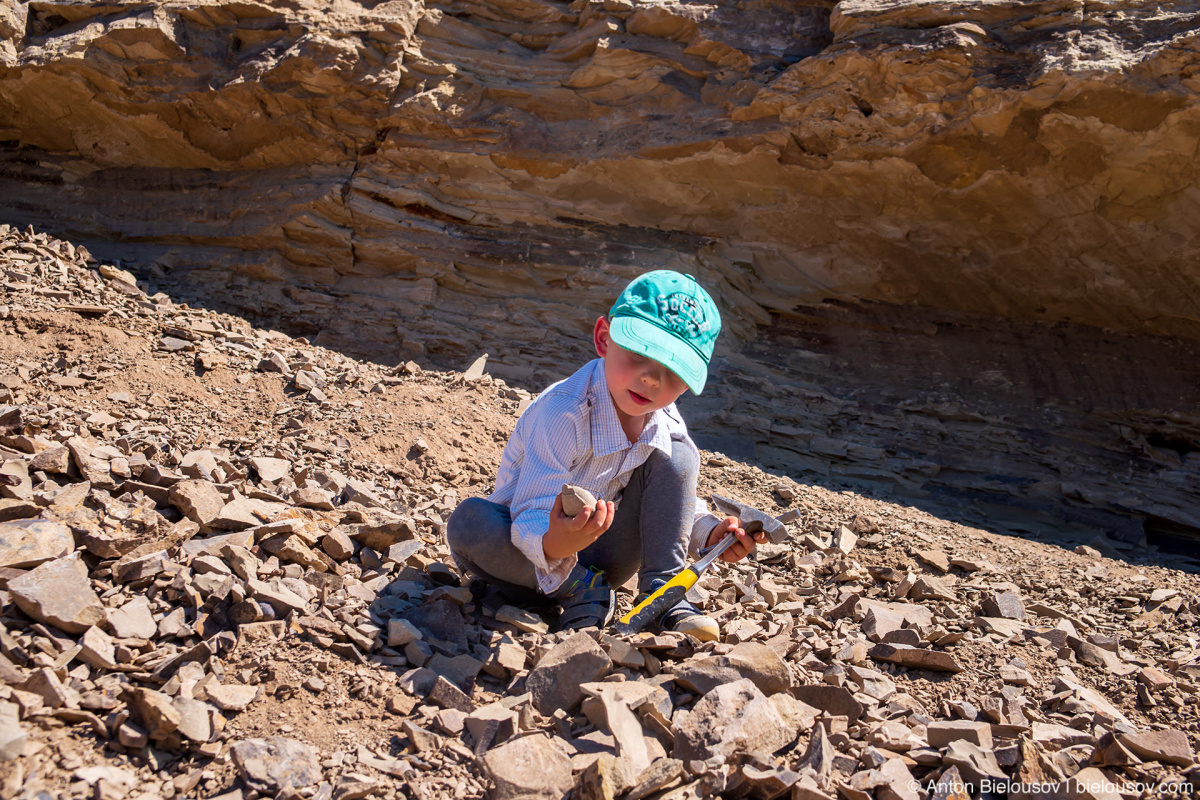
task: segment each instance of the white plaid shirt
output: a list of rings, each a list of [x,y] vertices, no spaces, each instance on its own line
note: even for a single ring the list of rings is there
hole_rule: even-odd
[[[511,541],[534,565],[540,591],[548,594],[559,587],[577,562],[576,555],[547,561],[541,541],[548,529],[551,508],[564,483],[573,483],[591,491],[596,497],[618,503],[633,471],[647,460],[655,448],[670,454],[672,434],[696,449],[674,404],[652,413],[637,441],[630,443],[621,426],[605,378],[602,359],[594,359],[568,378],[545,389],[521,416],[505,448],[497,476],[496,489],[487,500],[508,507],[512,516]],[[700,550],[719,519],[708,511],[706,504],[698,497],[688,550],[694,555]]]

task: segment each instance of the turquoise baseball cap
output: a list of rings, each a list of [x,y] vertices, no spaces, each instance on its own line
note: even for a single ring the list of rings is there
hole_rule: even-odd
[[[706,382],[707,370],[721,326],[720,316],[714,301],[693,277],[669,270],[658,270],[643,274],[628,285],[617,299],[609,313],[610,335],[619,346],[659,362],[680,377],[695,394],[700,395]]]

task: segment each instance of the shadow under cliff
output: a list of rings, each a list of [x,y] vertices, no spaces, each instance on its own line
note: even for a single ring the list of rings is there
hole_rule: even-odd
[[[1078,544],[1101,535],[1136,553],[1200,554],[1200,405],[1193,389],[1200,384],[1200,344],[1192,341],[1122,334],[1076,325],[979,318],[929,309],[831,303],[778,316],[738,355],[718,365],[712,397],[693,398],[684,405],[701,444],[802,480],[858,489],[984,529]]]
[[[725,337],[703,396],[686,396],[679,402],[698,444],[794,479],[835,489],[850,488],[983,529],[1075,545],[1106,537],[1128,555],[1164,559],[1200,552],[1200,342],[1107,331],[1080,325],[980,317],[934,309],[832,302],[773,313],[762,325],[740,319],[741,334]],[[253,281],[220,292],[197,270],[161,275],[158,283],[179,300],[241,315],[354,356],[389,362],[410,357],[431,368],[462,369],[482,353],[491,353],[489,373],[535,393],[591,357],[590,326],[624,281],[641,271],[637,237],[593,230],[592,235],[614,234],[604,256],[614,268],[606,274],[559,264],[559,290],[585,292],[573,306],[557,294],[539,297],[525,285],[526,271],[515,265],[506,285],[503,268],[495,264],[489,291],[432,281],[433,306],[417,316],[406,300],[398,300],[397,352],[382,357],[357,336],[355,301],[347,296],[341,312],[311,305],[312,288],[286,285],[294,304],[284,312],[270,303],[255,303]],[[549,241],[546,250],[560,254],[567,245]]]

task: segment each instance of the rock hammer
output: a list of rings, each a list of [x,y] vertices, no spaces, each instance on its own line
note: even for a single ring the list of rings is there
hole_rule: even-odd
[[[633,634],[644,630],[655,622],[668,610],[681,601],[686,593],[709,567],[736,541],[736,536],[731,532],[703,553],[701,558],[683,570],[640,602],[614,624],[614,630],[620,634]],[[714,494],[710,497],[722,512],[738,517],[742,529],[750,535],[764,530],[772,543],[782,543],[787,537],[787,529],[778,519],[755,508],[720,495]]]

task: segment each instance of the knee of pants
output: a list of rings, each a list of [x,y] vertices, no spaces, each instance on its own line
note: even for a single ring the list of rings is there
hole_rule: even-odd
[[[655,450],[647,461],[654,461],[653,468],[656,472],[662,471],[669,474],[682,484],[695,484],[698,479],[700,462],[698,450],[682,441],[672,440],[671,453],[669,457],[661,451]]]
[[[460,552],[469,552],[485,526],[482,524],[484,515],[489,511],[490,503],[482,498],[471,497],[462,501],[451,514],[446,525],[446,533],[447,541],[452,551]]]

